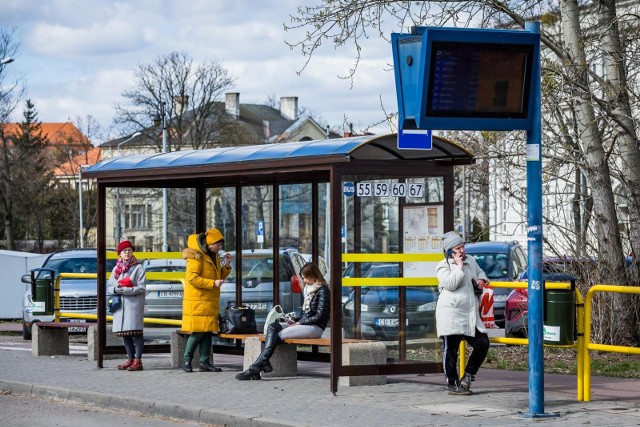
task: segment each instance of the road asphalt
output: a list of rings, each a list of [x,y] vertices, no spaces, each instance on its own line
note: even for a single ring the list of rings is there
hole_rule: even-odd
[[[215,355],[215,363],[224,370],[220,373],[187,373],[171,367],[169,354],[143,356],[144,370],[136,372],[119,371],[115,368],[122,360],[106,359],[102,370],[84,354],[76,351],[70,356],[32,356],[31,352],[3,346],[0,350],[0,390],[6,393],[98,406],[104,408],[137,412],[146,415],[193,421],[208,425],[241,426],[478,426],[558,425],[629,426],[640,425],[640,380],[602,377],[592,377],[591,402],[577,401],[577,377],[569,375],[544,375],[544,410],[531,414],[528,373],[482,368],[472,388],[474,394],[470,396],[450,396],[446,391],[442,374],[389,376],[386,385],[350,387],[339,387],[336,396],[330,392],[329,364],[299,361],[299,375],[295,377],[264,379],[260,381],[238,381],[233,377],[242,369],[242,357],[229,355]],[[19,324],[0,323],[0,331],[19,331]]]

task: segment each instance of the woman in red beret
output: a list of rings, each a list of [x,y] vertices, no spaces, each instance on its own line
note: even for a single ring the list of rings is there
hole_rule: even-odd
[[[143,334],[143,323],[145,299],[146,279],[145,269],[137,260],[133,254],[135,249],[130,241],[123,241],[118,246],[117,251],[119,256],[107,284],[107,293],[121,295],[121,306],[113,313],[113,333],[123,338],[128,358],[126,362],[118,366],[118,370],[138,371],[144,369],[141,361],[144,341]]]

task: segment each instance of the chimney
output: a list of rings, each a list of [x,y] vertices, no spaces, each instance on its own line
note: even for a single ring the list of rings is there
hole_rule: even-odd
[[[263,132],[265,140],[269,140],[270,136],[271,136],[270,131],[270,122],[267,120],[263,120],[262,122],[263,128]]]
[[[226,96],[225,109],[226,113],[230,115],[235,119],[238,119],[240,115],[240,105],[239,98],[240,94],[236,92],[237,93],[226,93],[225,96]]]
[[[180,116],[185,112],[188,105],[189,97],[188,95],[178,95],[173,98],[174,104],[174,109],[176,113],[177,116]]]
[[[280,97],[280,114],[288,120],[298,120],[298,97],[292,96],[294,97]]]
[[[353,123],[349,123],[349,130],[348,132],[344,132],[344,136],[345,138],[349,137],[353,137],[354,136],[353,127]],[[343,127],[344,129],[344,126]]]

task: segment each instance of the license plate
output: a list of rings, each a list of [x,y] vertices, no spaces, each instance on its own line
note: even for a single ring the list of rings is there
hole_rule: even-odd
[[[158,291],[158,298],[182,298],[184,292],[180,291]]]
[[[399,325],[399,319],[397,318],[379,318],[375,319],[375,326],[392,327],[398,327]],[[406,319],[406,320],[406,324],[408,327],[409,323],[408,319]]]
[[[269,303],[265,302],[243,302],[243,305],[253,309],[255,310],[259,310],[263,311],[269,309]]]
[[[86,330],[85,328],[81,328],[69,327],[68,330],[70,333],[73,332],[85,332]],[[66,321],[70,323],[83,323],[87,321],[84,319],[67,319]]]

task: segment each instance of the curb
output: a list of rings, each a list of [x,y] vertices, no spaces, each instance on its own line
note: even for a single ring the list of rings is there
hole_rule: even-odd
[[[228,411],[215,411],[208,409],[144,399],[130,399],[98,392],[76,390],[31,384],[15,381],[0,380],[0,389],[11,394],[36,398],[51,399],[74,404],[92,405],[109,410],[135,413],[146,416],[171,418],[177,421],[187,421],[205,424],[214,424],[219,426],[264,427],[299,427],[299,424],[291,424],[266,417],[249,417],[240,413]]]

